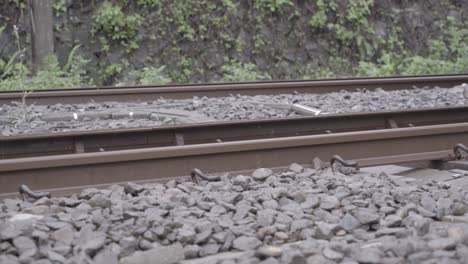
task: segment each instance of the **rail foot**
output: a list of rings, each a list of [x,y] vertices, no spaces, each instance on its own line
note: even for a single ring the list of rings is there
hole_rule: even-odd
[[[348,175],[356,173],[359,169],[359,165],[356,161],[346,160],[341,157],[338,155],[334,155],[330,161],[330,164],[333,170],[339,172],[343,174]]]
[[[455,158],[458,160],[465,160],[468,156],[468,147],[461,143],[455,145],[453,150],[454,152]]]
[[[31,200],[36,200],[46,197],[50,198],[51,196],[49,192],[36,192],[32,191],[29,187],[23,184],[21,186],[20,184],[19,191],[20,196],[24,201]]]
[[[192,170],[191,174],[191,178],[194,183],[199,184],[199,178],[203,179],[204,180],[213,182],[214,181],[219,181],[222,179],[218,176],[207,176],[200,170],[196,168]]]

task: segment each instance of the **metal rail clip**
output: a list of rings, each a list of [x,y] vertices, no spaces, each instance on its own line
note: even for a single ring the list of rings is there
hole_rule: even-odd
[[[330,164],[333,170],[337,170],[341,173],[347,175],[354,173],[359,170],[359,166],[358,162],[344,159],[338,155],[334,155],[330,160]]]
[[[455,158],[458,160],[465,160],[468,156],[468,147],[461,143],[459,143],[455,145],[453,150],[454,152]]]
[[[204,180],[213,182],[214,181],[219,181],[222,179],[218,176],[206,176],[202,171],[197,168],[196,168],[192,170],[191,174],[191,178],[194,183],[199,184],[199,178],[203,179]]]
[[[28,200],[32,198],[32,199],[37,200],[41,198],[46,197],[50,198],[51,196],[49,192],[36,192],[32,191],[29,187],[23,184],[19,186],[19,193],[22,199],[24,200]]]

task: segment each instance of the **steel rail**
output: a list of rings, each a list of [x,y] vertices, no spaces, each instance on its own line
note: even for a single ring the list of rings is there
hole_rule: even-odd
[[[386,90],[409,89],[416,87],[451,87],[468,82],[468,74],[456,74],[454,75],[438,75],[371,78],[338,79],[320,80],[305,80],[233,83],[221,83],[178,85],[154,86],[110,87],[45,90],[36,90],[28,96],[28,101],[40,105],[62,103],[86,103],[92,100],[96,102],[111,101],[127,102],[132,101],[148,101],[162,98],[182,99],[205,96],[217,97],[241,94],[242,95],[279,94],[298,92],[299,93],[321,93],[338,92],[343,90],[350,91],[356,91],[360,89],[372,90],[378,88]],[[17,91],[0,92],[0,104],[10,104],[14,101],[20,101],[24,93]]]
[[[266,138],[300,136],[368,130],[387,129],[402,127],[419,126],[454,123],[468,122],[468,107],[461,106],[457,107],[366,113],[359,113],[276,119],[210,123],[130,129],[118,129],[95,131],[71,132],[36,135],[27,135],[0,137],[0,159],[92,152],[168,146],[223,142]]]
[[[279,138],[167,147],[126,150],[54,156],[48,156],[0,160],[0,197],[12,196],[23,183],[35,190],[51,190],[61,195],[79,190],[85,185],[104,185],[128,181],[155,181],[178,177],[186,177],[196,167],[207,173],[218,173],[250,170],[261,167],[283,167],[295,162],[302,164],[310,164],[315,156],[325,161],[337,154],[347,159],[362,161],[366,166],[371,165],[390,164],[396,162],[410,162],[414,160],[428,159],[432,160],[453,159],[452,149],[455,144],[468,142],[468,123],[451,124],[381,130]]]

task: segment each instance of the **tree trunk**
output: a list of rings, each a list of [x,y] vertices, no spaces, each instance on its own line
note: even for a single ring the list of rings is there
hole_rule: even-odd
[[[53,23],[53,18],[52,5],[51,0],[29,0],[30,8],[32,35],[31,33],[32,51],[32,56],[33,72],[34,74],[39,70],[44,68],[44,62],[46,57],[53,54],[54,50]]]

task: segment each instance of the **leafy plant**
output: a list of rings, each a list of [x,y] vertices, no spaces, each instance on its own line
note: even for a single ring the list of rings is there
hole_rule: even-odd
[[[282,7],[287,6],[287,5],[291,6],[294,4],[289,0],[255,0],[254,2],[256,8],[265,14],[266,13],[271,13],[279,11]]]
[[[258,69],[256,65],[251,63],[241,63],[237,61],[231,61],[230,64],[222,66],[222,70],[224,73],[222,80],[231,82],[244,81],[268,80],[272,78],[266,73],[261,73]]]
[[[58,17],[59,17],[65,13],[66,13],[67,9],[67,5],[69,2],[69,0],[53,0],[52,6],[54,13],[55,16]]]
[[[34,89],[68,88],[81,86],[91,84],[89,80],[86,77],[85,65],[89,62],[77,54],[78,45],[72,49],[67,60],[67,64],[63,67],[60,66],[56,57],[52,55],[47,57],[45,61],[45,66],[43,70],[38,71],[37,75],[32,77],[27,77],[29,72],[26,66],[22,63],[12,63],[11,69],[6,77],[0,79],[0,90],[16,90],[21,89],[19,83],[23,78],[23,87],[29,87],[28,91]]]
[[[137,33],[144,19],[139,14],[127,15],[122,11],[121,7],[106,1],[100,7],[93,16],[93,21],[91,33],[95,36],[98,32],[104,35],[104,37],[100,39],[102,45],[108,48],[108,42],[115,41],[130,48],[128,51],[138,48],[138,42],[141,38]]]
[[[162,85],[167,84],[172,82],[172,80],[164,74],[165,66],[158,67],[154,67],[150,66],[152,67],[145,67],[140,71],[133,71],[131,74],[139,79],[139,84],[146,85]]]

